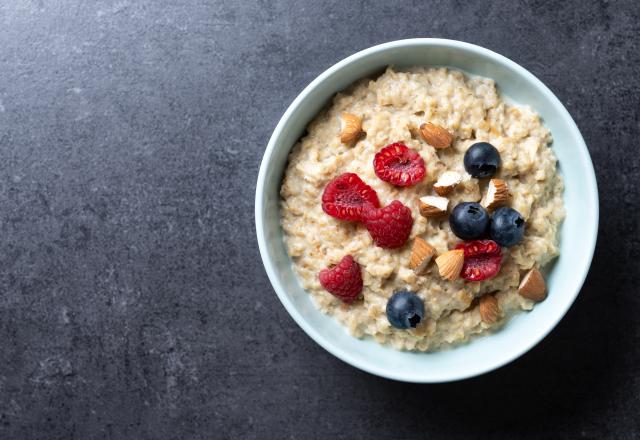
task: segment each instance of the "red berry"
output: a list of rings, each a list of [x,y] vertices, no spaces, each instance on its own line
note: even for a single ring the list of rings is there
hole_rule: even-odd
[[[376,208],[380,206],[377,194],[370,186],[363,182],[357,174],[353,173],[344,173],[328,183],[324,190],[322,197],[322,207],[325,213],[333,217],[344,220],[360,221],[363,207],[367,205],[372,205]]]
[[[387,206],[383,208],[374,208],[370,206],[365,208],[362,213],[363,221],[373,240],[376,245],[383,248],[397,248],[403,246],[408,239],[412,228],[413,222],[412,214],[410,209],[396,199]]]
[[[322,270],[319,275],[319,280],[322,286],[329,292],[343,301],[349,303],[355,300],[360,294],[363,287],[363,283],[360,266],[351,255],[345,255],[338,265],[328,268]]]
[[[461,277],[470,281],[482,281],[494,277],[499,272],[502,260],[501,247],[494,240],[475,240],[462,243],[456,246],[455,249],[464,249],[464,262],[461,274]]]
[[[415,151],[410,149],[402,143],[393,143],[381,149],[375,156],[373,164],[376,175],[382,180],[397,186],[410,186],[422,181],[426,171],[423,158]]]

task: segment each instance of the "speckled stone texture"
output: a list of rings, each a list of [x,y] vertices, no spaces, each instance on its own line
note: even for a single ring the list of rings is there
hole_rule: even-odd
[[[95,0],[15,0],[0,2],[0,439],[464,439],[475,438],[632,439],[640,437],[640,286],[639,259],[640,7],[636,1],[478,1],[398,2]],[[557,329],[529,354],[499,371],[459,383],[421,386],[392,382],[358,371],[328,354],[303,333],[280,305],[263,271],[254,234],[253,197],[259,162],[277,120],[301,89],[328,66],[361,49],[390,40],[420,36],[445,37],[472,42],[502,53],[532,71],[555,92],[577,121],[591,152],[599,181],[602,213],[599,241],[592,269],[580,297]]]

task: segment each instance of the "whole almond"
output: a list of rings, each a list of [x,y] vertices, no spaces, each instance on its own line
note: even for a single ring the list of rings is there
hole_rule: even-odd
[[[545,281],[542,275],[536,267],[534,267],[524,276],[520,283],[518,292],[522,296],[526,298],[537,302],[542,301],[546,298],[547,294]]]
[[[501,311],[497,300],[495,296],[491,294],[488,294],[481,297],[479,303],[479,310],[482,321],[488,324],[494,324],[499,319]]]
[[[457,250],[451,250],[442,254],[436,258],[436,263],[438,267],[439,273],[442,277],[452,281],[458,278],[462,269],[464,261],[464,252],[461,248]]]
[[[362,118],[358,116],[347,113],[343,113],[342,118],[343,126],[340,134],[340,138],[342,143],[349,144],[353,143],[359,139],[364,132],[362,130]]]
[[[409,267],[417,274],[423,273],[435,253],[435,249],[423,239],[417,236],[414,240],[410,258]]]
[[[437,149],[441,149],[446,148],[450,146],[453,140],[453,136],[444,128],[438,125],[430,123],[425,123],[420,125],[420,132],[424,140],[430,145]]]

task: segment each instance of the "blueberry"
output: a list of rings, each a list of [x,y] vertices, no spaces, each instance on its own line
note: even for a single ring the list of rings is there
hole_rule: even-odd
[[[521,241],[523,237],[525,228],[525,221],[519,212],[511,208],[505,207],[496,210],[493,215],[490,227],[490,235],[493,240],[502,246],[506,247],[515,245]]]
[[[463,202],[456,205],[451,214],[449,220],[450,226],[455,235],[464,240],[473,240],[481,238],[485,235],[490,222],[490,218],[485,208],[478,203],[472,202]]]
[[[391,325],[397,328],[402,329],[415,328],[421,322],[424,317],[424,305],[421,299],[415,293],[405,290],[394,293],[388,301],[386,309],[387,318]]]
[[[480,142],[472,145],[466,152],[464,156],[464,166],[467,172],[474,177],[479,178],[484,178],[493,176],[499,167],[501,162],[498,150],[492,145],[486,142]]]

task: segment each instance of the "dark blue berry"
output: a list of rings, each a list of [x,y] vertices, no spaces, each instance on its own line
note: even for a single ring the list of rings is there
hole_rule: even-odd
[[[480,142],[472,145],[466,152],[464,156],[464,166],[467,172],[472,176],[478,178],[484,178],[494,176],[500,165],[500,155],[497,149],[492,145],[486,142]]]
[[[505,247],[512,246],[520,242],[523,238],[525,227],[525,221],[519,212],[511,208],[504,207],[496,210],[493,215],[490,227],[490,235],[492,240]]]
[[[450,226],[455,235],[464,240],[473,240],[483,238],[487,231],[490,221],[489,215],[484,207],[478,203],[472,202],[461,202],[453,210],[449,219]]]
[[[414,328],[424,319],[424,305],[422,300],[414,293],[409,291],[403,290],[394,293],[388,301],[386,309],[387,318],[391,325],[400,329],[405,329]]]

